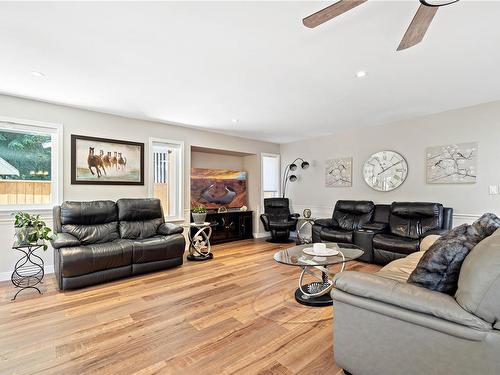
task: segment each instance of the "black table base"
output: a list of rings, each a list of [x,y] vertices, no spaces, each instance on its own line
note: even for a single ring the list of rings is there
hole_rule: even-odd
[[[320,307],[331,306],[334,304],[329,292],[323,295],[318,297],[309,297],[303,294],[299,287],[295,292],[295,298],[298,303],[308,306],[315,307]],[[310,283],[312,284],[307,284],[302,287],[308,291],[310,285],[313,285],[317,283]]]
[[[43,294],[36,285],[42,282],[44,275],[44,261],[37,255],[33,252],[44,245],[24,245],[22,246],[14,246],[13,248],[22,252],[23,256],[15,263],[14,271],[11,276],[11,282],[16,288],[20,288],[11,300],[15,300],[20,292],[29,289],[35,289],[39,294]]]
[[[188,254],[186,258],[191,261],[205,261],[213,259],[213,253],[209,253],[205,256],[201,255]]]

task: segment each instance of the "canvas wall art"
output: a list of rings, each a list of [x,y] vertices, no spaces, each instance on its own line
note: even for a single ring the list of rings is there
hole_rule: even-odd
[[[71,135],[71,184],[125,185],[144,185],[144,143],[132,142],[75,135]]]
[[[191,168],[191,207],[202,205],[210,209],[216,209],[220,207],[233,208],[239,208],[247,204],[247,173],[243,171],[230,170],[224,169],[215,169]]]
[[[476,142],[463,143],[441,146],[429,147],[426,152],[427,183],[432,184],[454,184],[475,183],[477,179],[477,166],[478,146]]]
[[[339,158],[328,160],[326,161],[325,176],[325,187],[352,187],[352,157],[346,157],[344,158]]]

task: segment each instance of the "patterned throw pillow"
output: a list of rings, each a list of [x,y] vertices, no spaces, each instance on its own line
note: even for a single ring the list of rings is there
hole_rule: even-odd
[[[493,233],[500,225],[500,219],[493,214],[485,214],[471,225],[464,224],[455,228],[436,241],[422,257],[417,266],[410,276],[407,282],[424,287],[431,290],[453,295],[456,291],[461,266],[466,256],[473,248],[479,242]]]

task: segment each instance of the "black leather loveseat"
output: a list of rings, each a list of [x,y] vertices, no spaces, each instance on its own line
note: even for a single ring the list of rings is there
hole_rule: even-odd
[[[420,241],[426,236],[433,234],[443,234],[452,228],[453,218],[453,209],[444,207],[438,203],[414,202],[394,202],[390,205],[382,204],[375,204],[369,201],[338,201],[331,219],[318,219],[313,226],[313,242],[330,242],[353,243],[364,250],[364,254],[359,260],[372,263],[386,264],[395,259],[404,257],[420,249]]]
[[[54,236],[53,240],[55,273],[60,290],[78,288],[115,279],[182,265],[185,242],[181,227],[169,223],[165,223],[159,199],[121,199],[116,202],[111,201],[65,202],[60,206],[54,207]]]

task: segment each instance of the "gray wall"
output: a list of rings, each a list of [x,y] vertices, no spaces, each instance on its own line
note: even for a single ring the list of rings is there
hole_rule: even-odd
[[[311,207],[315,216],[330,216],[335,202],[340,199],[366,199],[381,203],[389,203],[393,201],[423,201],[440,202],[455,209],[455,223],[473,220],[478,215],[487,211],[500,213],[500,195],[489,195],[489,185],[500,185],[500,101],[428,116],[412,120],[358,130],[309,140],[281,145],[281,159],[283,164],[290,163],[296,156],[302,156],[311,163],[311,168],[300,172],[300,180],[289,185],[288,194],[295,209],[299,211],[306,207]],[[471,141],[478,142],[479,152],[477,183],[464,185],[426,185],[425,158],[425,151],[428,146],[442,145]],[[405,183],[392,192],[378,192],[370,188],[364,181],[362,174],[362,166],[371,154],[384,149],[397,151],[405,157],[409,166],[409,174]],[[325,161],[330,158],[353,156],[353,186],[349,188],[325,188]]]
[[[185,162],[184,201],[185,217],[187,217],[189,208],[189,180],[191,164],[191,145],[209,148],[241,152],[256,156],[241,158],[241,166],[249,172],[249,208],[255,210],[254,219],[254,232],[260,229],[257,214],[260,210],[260,194],[261,178],[260,153],[279,153],[279,145],[271,143],[256,141],[161,123],[138,120],[68,107],[8,96],[0,95],[0,116],[54,123],[64,124],[63,146],[64,158],[63,173],[64,183],[63,200],[74,200],[117,199],[121,197],[148,197],[148,186],[149,166],[147,162],[149,137],[185,141]],[[145,186],[114,186],[70,185],[70,134],[75,134],[127,140],[146,143]],[[8,250],[14,231],[11,217],[6,213],[0,213],[0,235],[4,240],[5,249],[0,257],[0,280],[9,278],[18,255]],[[52,261],[52,251],[48,250],[43,256],[50,272]],[[43,214],[47,221],[51,223],[51,214],[47,212]]]

